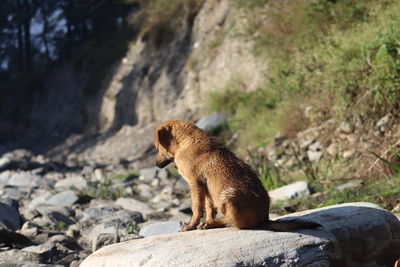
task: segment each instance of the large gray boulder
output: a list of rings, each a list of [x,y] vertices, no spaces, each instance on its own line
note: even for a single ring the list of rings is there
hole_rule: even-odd
[[[21,221],[20,216],[18,209],[18,205],[16,201],[8,198],[3,198],[1,199],[0,200],[0,229],[4,229],[12,231],[19,229],[21,225]]]
[[[226,116],[221,113],[217,112],[214,112],[200,119],[196,124],[196,126],[202,129],[207,131],[211,131],[220,126],[226,121]]]
[[[155,236],[112,245],[100,249],[91,255],[82,263],[81,267],[98,266],[250,266],[352,266],[359,266],[363,265],[374,266],[386,264],[393,264],[400,250],[400,222],[394,215],[372,203],[349,203],[291,214],[290,217],[301,217],[301,219],[313,220],[323,225],[323,229],[311,230],[303,230],[293,233],[272,232],[265,230],[240,230],[233,228],[203,230]]]

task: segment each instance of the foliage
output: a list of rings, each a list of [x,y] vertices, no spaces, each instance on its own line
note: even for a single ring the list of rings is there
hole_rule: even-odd
[[[400,151],[393,151],[394,156],[396,161],[391,161],[382,157],[375,153],[371,152],[373,155],[389,167],[394,171],[394,175],[396,176],[400,176]]]
[[[224,127],[233,132],[238,132],[240,136],[240,147],[247,147],[247,145],[256,145],[258,146],[265,145],[265,140],[269,137],[273,137],[275,126],[277,122],[274,118],[275,113],[274,109],[279,101],[281,101],[278,93],[262,90],[261,89],[250,92],[245,91],[244,83],[236,78],[232,78],[224,88],[211,92],[206,101],[206,108],[209,110],[218,110],[228,115],[228,124]],[[257,143],[253,142],[257,139]]]
[[[345,118],[357,116],[363,119],[376,119],[389,112],[396,112],[400,107],[400,63],[399,59],[400,21],[397,15],[400,10],[400,4],[396,2],[372,0],[365,1],[347,0],[336,1],[316,0],[306,0],[280,1],[276,0],[252,7],[237,5],[241,8],[250,8],[253,15],[249,17],[247,35],[255,40],[254,52],[259,58],[264,58],[268,67],[267,79],[264,85],[254,92],[248,92],[244,83],[233,79],[224,87],[210,93],[206,106],[210,110],[222,110],[230,116],[228,123],[230,129],[242,131],[238,146],[254,146],[267,144],[275,132],[282,131],[292,135],[306,125],[319,122],[334,117]],[[292,116],[294,109],[299,115],[306,105],[312,106],[316,116],[307,119],[297,116]]]
[[[83,193],[93,198],[106,199],[110,199],[115,200],[121,197],[125,197],[125,189],[123,186],[115,187],[113,185],[112,179],[108,178],[107,178],[102,181],[98,183],[90,184],[85,188]]]
[[[278,187],[283,185],[283,182],[281,176],[281,169],[276,166],[273,162],[269,161],[266,157],[259,153],[257,153],[257,155],[252,154],[250,157],[251,161],[251,165],[255,168],[264,187],[268,190],[270,190]]]
[[[274,56],[273,65],[268,86],[269,90],[279,90],[283,87],[288,94],[316,99],[324,105],[318,107],[331,116],[344,116],[356,113],[364,117],[378,117],[387,112],[396,110],[400,101],[400,95],[399,84],[400,78],[398,54],[398,41],[400,37],[399,22],[395,15],[400,9],[400,5],[395,3],[389,5],[387,1],[366,1],[354,3],[356,1],[339,1],[335,4],[324,1],[311,1],[311,4],[302,3],[302,7],[313,17],[306,16],[309,27],[296,23],[297,27],[305,27],[315,30],[316,34],[298,29],[294,30],[293,37],[290,33],[285,38],[293,38],[289,45],[274,43],[278,57]],[[259,41],[258,50],[267,49],[269,40],[280,39],[272,37],[282,34],[274,31],[266,33]],[[330,109],[326,108],[326,103],[332,103]],[[321,12],[327,16],[318,16]],[[298,36],[299,31],[303,34]],[[292,1],[301,3],[303,1]]]
[[[126,234],[134,234],[139,232],[139,227],[136,222],[132,221],[128,223],[125,229]]]

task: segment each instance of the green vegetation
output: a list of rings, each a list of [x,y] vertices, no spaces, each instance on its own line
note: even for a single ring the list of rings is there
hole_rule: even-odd
[[[258,16],[251,17],[247,32],[249,36],[254,36],[255,42],[254,53],[268,61],[268,75],[264,86],[253,92],[246,92],[244,83],[233,78],[225,87],[211,93],[206,105],[209,110],[220,110],[230,115],[229,127],[234,131],[241,129],[240,147],[265,145],[277,131],[293,127],[292,131],[300,130],[310,123],[315,123],[333,117],[341,118],[358,115],[362,118],[375,119],[388,112],[398,110],[400,101],[400,61],[398,55],[400,51],[400,21],[396,15],[400,10],[400,3],[374,0],[364,1],[343,0],[334,2],[323,0],[269,1],[268,5],[255,5],[239,4],[247,2],[236,0],[237,6],[244,8],[257,9]],[[298,118],[293,109],[300,109],[306,105],[313,106],[317,115],[310,121]]]
[[[128,223],[125,229],[126,234],[134,234],[139,232],[139,227],[136,222],[133,221]]]
[[[90,185],[87,186],[84,190],[84,194],[89,196],[93,198],[106,199],[110,199],[115,200],[121,197],[125,197],[125,189],[123,186],[115,187],[114,188],[112,180],[111,178],[107,178],[102,181],[98,183]]]
[[[250,13],[244,37],[254,39],[254,54],[259,58],[264,60],[268,70],[264,84],[254,91],[247,91],[245,83],[234,77],[225,86],[210,93],[205,106],[209,111],[221,111],[229,116],[225,132],[239,133],[239,138],[235,148],[240,154],[249,154],[246,148],[264,147],[271,143],[277,132],[283,133],[290,137],[312,125],[316,125],[331,118],[348,121],[356,117],[365,122],[373,122],[389,113],[397,113],[400,108],[400,20],[398,16],[400,9],[400,1],[370,0],[365,1],[347,0],[328,1],[324,0],[293,0],[251,1],[235,0],[235,7]],[[355,174],[369,171],[355,170],[367,164],[357,165],[357,159],[351,160],[334,157],[326,158],[316,163],[297,158],[293,167],[278,167],[264,159],[263,163],[253,159],[253,165],[258,171],[266,188],[270,189],[282,184],[301,179],[309,181],[316,192],[320,192],[317,200],[311,197],[298,201],[301,208],[310,208],[352,201],[371,201],[382,205],[387,208],[393,208],[400,198],[399,175],[393,161],[386,161],[381,156],[377,155],[382,164],[387,164],[392,171],[379,175],[388,179],[373,179]],[[339,191],[335,186],[356,178],[362,177],[360,186]],[[311,116],[304,117],[304,111],[307,106],[313,107]],[[386,142],[385,149],[392,144]]]
[[[111,173],[107,175],[107,178],[110,180],[124,180],[132,176],[137,177],[139,176],[139,171],[137,170],[129,170],[131,171],[115,172]]]

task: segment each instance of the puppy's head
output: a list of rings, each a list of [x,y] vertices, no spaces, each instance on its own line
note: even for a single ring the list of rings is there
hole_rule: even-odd
[[[180,120],[170,120],[163,123],[155,129],[154,136],[154,144],[158,152],[156,158],[156,167],[162,168],[166,166],[170,163],[174,161],[174,157],[181,149],[191,145],[197,140],[207,138],[207,133],[197,127],[193,124],[189,122]]]
[[[154,136],[154,144],[158,152],[156,156],[156,166],[160,168],[166,167],[169,163],[173,162],[174,158],[173,147],[172,149],[173,144],[172,125],[171,125],[164,123],[155,129]]]

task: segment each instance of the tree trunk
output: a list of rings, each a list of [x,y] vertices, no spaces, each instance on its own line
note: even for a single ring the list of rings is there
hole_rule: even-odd
[[[24,36],[25,56],[25,69],[27,70],[31,70],[32,59],[31,46],[31,40],[30,29],[32,14],[30,13],[34,10],[31,10],[31,6],[29,0],[24,0],[24,17],[23,24]]]
[[[23,39],[22,20],[20,14],[22,9],[22,5],[21,0],[17,0],[16,12],[17,16],[17,35],[18,55],[18,66],[20,70],[23,70],[25,68],[24,59],[24,54]]]

